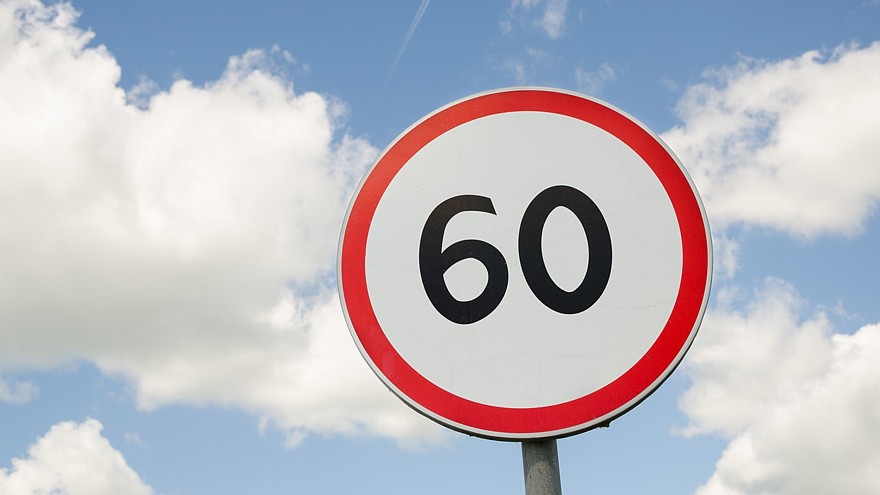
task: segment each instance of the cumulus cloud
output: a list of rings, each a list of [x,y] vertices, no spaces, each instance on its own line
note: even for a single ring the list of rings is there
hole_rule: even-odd
[[[151,495],[153,491],[126,462],[122,455],[101,434],[102,426],[100,422],[91,419],[82,423],[64,422],[55,425],[29,448],[27,457],[23,459],[13,458],[11,469],[0,468],[0,493],[12,495],[54,494],[79,495]]]
[[[519,26],[529,31],[537,31],[553,40],[562,36],[566,21],[568,0],[512,0],[505,17],[500,24],[502,33],[506,34],[512,31],[515,26]]]
[[[686,360],[686,368],[694,383],[681,399],[681,407],[691,421],[684,434],[714,433],[730,440],[710,479],[696,492],[701,495],[759,494],[800,495],[835,493],[880,493],[880,454],[876,447],[876,432],[880,431],[880,325],[867,325],[850,334],[836,333],[822,312],[805,313],[805,305],[791,286],[773,278],[749,298],[744,309],[735,309],[743,296],[729,289],[721,295],[719,304],[706,315],[702,331]]]
[[[342,126],[344,104],[315,92],[296,93],[292,81],[273,69],[272,52],[253,50],[232,58],[220,78],[201,87],[181,78],[165,91],[145,82],[128,94],[118,86],[121,70],[107,47],[92,45],[94,34],[76,27],[77,14],[68,3],[45,6],[36,0],[0,3],[0,95],[0,174],[0,248],[5,255],[0,259],[0,371],[44,368],[83,360],[96,363],[103,372],[126,377],[133,383],[140,406],[149,409],[173,402],[240,407],[289,432],[292,443],[308,432],[385,435],[405,442],[439,438],[436,427],[402,405],[374,379],[350,340],[336,300],[333,274],[338,233],[350,191],[378,151],[366,140],[348,135]]]
[[[693,383],[679,402],[689,421],[683,435],[715,434],[729,441],[710,478],[696,491],[699,495],[879,493],[880,456],[872,439],[880,427],[880,325],[868,325],[845,334],[835,329],[823,311],[810,311],[790,284],[770,278],[757,290],[749,295],[730,287],[722,288],[703,321],[702,330],[684,363]],[[737,65],[709,70],[701,82],[687,88],[676,109],[682,123],[662,135],[679,156],[698,185],[714,228],[717,273],[729,279],[738,270],[740,241],[733,226],[768,228],[805,239],[824,234],[854,235],[863,228],[880,198],[880,143],[875,136],[880,117],[875,110],[880,104],[880,42],[867,46],[844,46],[830,52],[812,51],[791,59],[775,61],[744,59]]]
[[[687,89],[677,108],[682,123],[662,136],[683,160],[698,185],[714,225],[721,228],[736,224],[766,227],[803,237],[809,237],[825,233],[855,234],[875,209],[880,193],[880,143],[875,134],[880,122],[880,41],[867,46],[844,46],[830,52],[811,51],[795,58],[777,61],[745,59],[735,66],[707,71],[704,81]]]

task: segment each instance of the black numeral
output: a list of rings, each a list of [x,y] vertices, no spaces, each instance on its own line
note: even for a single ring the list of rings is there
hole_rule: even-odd
[[[575,314],[586,310],[596,302],[605,290],[610,277],[612,258],[612,252],[610,234],[605,220],[597,206],[587,195],[569,186],[559,185],[548,188],[536,196],[527,208],[523,216],[519,233],[519,254],[521,266],[525,280],[536,297],[549,308],[564,314]],[[542,236],[545,223],[551,212],[558,207],[564,207],[573,212],[580,222],[587,237],[589,256],[588,266],[583,280],[575,290],[568,292],[559,287],[551,278],[546,267],[542,249]]]
[[[525,210],[520,226],[518,244],[520,263],[525,280],[533,293],[548,308],[563,314],[577,314],[591,307],[605,291],[610,278],[612,263],[612,248],[610,234],[604,218],[596,204],[586,194],[570,186],[558,185],[546,189],[536,196]],[[419,248],[419,265],[422,282],[428,298],[440,314],[454,323],[467,324],[477,322],[492,313],[504,297],[508,284],[507,262],[499,250],[487,242],[475,239],[460,240],[442,250],[443,238],[447,225],[454,216],[464,211],[472,211],[497,214],[490,198],[474,195],[460,195],[445,200],[430,213],[422,232]],[[586,235],[589,253],[589,260],[585,275],[579,286],[570,292],[559,287],[550,276],[543,257],[542,240],[545,223],[551,212],[558,207],[567,208],[578,218]],[[488,283],[480,295],[470,301],[459,301],[449,291],[444,278],[445,272],[455,264],[471,257],[484,265],[488,274]]]
[[[500,303],[506,291],[508,283],[508,273],[506,260],[498,249],[484,241],[469,239],[459,241],[442,250],[443,237],[446,227],[453,216],[465,211],[476,211],[495,214],[495,210],[490,199],[482,196],[464,195],[447,199],[435,208],[428,218],[422,232],[419,249],[419,263],[422,282],[429,299],[438,312],[451,321],[460,324],[474,323],[489,315]],[[474,258],[484,265],[488,273],[488,282],[482,293],[471,301],[460,301],[454,298],[449,291],[444,279],[445,272],[456,263],[468,258]]]

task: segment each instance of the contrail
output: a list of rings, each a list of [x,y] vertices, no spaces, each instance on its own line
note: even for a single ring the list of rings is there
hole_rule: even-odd
[[[386,79],[386,83],[391,77],[408,45],[416,29],[430,2],[430,0],[422,0],[417,12],[413,20],[399,49]]]

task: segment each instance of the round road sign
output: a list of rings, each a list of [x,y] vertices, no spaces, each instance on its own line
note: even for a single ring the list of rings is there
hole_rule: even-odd
[[[591,98],[555,89],[512,88],[471,96],[435,111],[408,129],[383,152],[361,182],[349,207],[340,241],[338,274],[340,297],[353,338],[367,362],[384,383],[413,409],[450,428],[488,438],[516,440],[562,437],[609,423],[651,394],[676,368],[695,336],[706,305],[711,279],[711,242],[705,212],[689,176],[672,152],[648,129],[615,108]]]

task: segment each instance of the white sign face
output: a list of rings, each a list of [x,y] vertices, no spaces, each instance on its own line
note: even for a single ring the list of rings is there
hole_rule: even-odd
[[[501,439],[533,439],[568,435],[607,423],[644,399],[672,372],[693,340],[706,304],[711,277],[711,246],[705,215],[693,185],[671,152],[645,128],[606,104],[576,94],[546,89],[511,89],[474,96],[436,111],[409,129],[382,154],[363,181],[349,210],[340,245],[339,283],[341,299],[354,338],[368,363],[387,386],[413,408],[446,426],[475,435]]]

